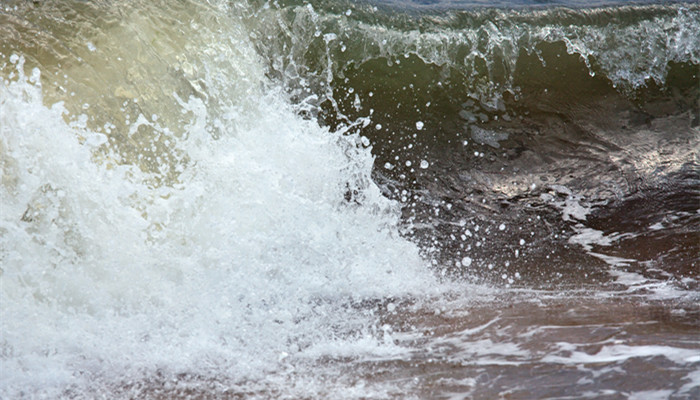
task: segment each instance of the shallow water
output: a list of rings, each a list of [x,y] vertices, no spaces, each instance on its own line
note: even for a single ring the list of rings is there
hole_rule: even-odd
[[[2,167],[0,229],[0,398],[529,398],[690,399],[700,397],[700,180],[697,157],[700,134],[700,7],[691,3],[538,4],[443,2],[165,2],[131,0],[118,2],[5,1],[0,12],[0,149]]]

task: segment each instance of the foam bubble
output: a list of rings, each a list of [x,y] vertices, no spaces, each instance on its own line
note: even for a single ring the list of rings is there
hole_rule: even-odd
[[[370,178],[373,158],[358,136],[333,132],[299,116],[281,91],[264,90],[264,69],[246,49],[244,31],[226,31],[226,41],[207,35],[200,25],[190,39],[206,39],[197,45],[229,43],[237,53],[252,56],[226,60],[232,70],[225,81],[217,74],[218,52],[193,47],[190,60],[208,99],[175,96],[184,125],[166,125],[178,120],[156,106],[166,99],[136,99],[144,110],[156,108],[158,123],[137,114],[131,123],[110,122],[110,130],[97,131],[91,119],[113,120],[122,114],[118,108],[99,116],[88,106],[83,117],[69,114],[67,102],[87,103],[79,98],[45,107],[43,88],[24,75],[21,54],[10,57],[17,61],[15,78],[0,81],[0,150],[2,158],[0,245],[3,329],[1,397],[14,398],[21,392],[56,398],[67,387],[90,392],[97,385],[119,385],[156,374],[168,377],[183,373],[217,376],[223,372],[237,380],[260,378],[291,358],[351,348],[353,354],[401,351],[371,333],[356,334],[376,323],[373,315],[353,312],[353,305],[368,300],[424,292],[432,280],[415,246],[398,235],[399,206],[383,197]],[[148,153],[118,141],[125,137],[133,141],[145,132],[168,141],[170,148],[149,143]],[[87,82],[104,78],[87,67],[69,71]],[[170,179],[158,179],[160,169],[180,171]],[[347,201],[348,190],[355,193],[353,201]]]

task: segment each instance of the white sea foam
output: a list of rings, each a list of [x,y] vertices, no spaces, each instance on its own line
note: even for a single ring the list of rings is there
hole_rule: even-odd
[[[631,400],[662,400],[669,399],[672,394],[673,394],[673,390],[652,390],[648,391],[643,391],[630,393],[628,399]]]
[[[99,385],[124,385],[147,376],[191,373],[206,376],[224,373],[234,381],[253,379],[279,367],[280,361],[306,352],[335,354],[340,347],[348,354],[399,352],[394,344],[372,335],[373,316],[352,311],[354,302],[428,291],[432,280],[414,245],[399,237],[397,227],[399,215],[396,205],[384,198],[370,179],[373,158],[355,136],[343,136],[299,117],[280,92],[264,90],[263,68],[254,57],[226,60],[234,64],[227,82],[217,78],[217,71],[200,73],[210,97],[206,102],[196,97],[178,100],[189,122],[180,127],[186,135],[167,138],[181,154],[180,173],[174,182],[153,185],[153,175],[136,164],[104,161],[105,133],[94,131],[87,122],[95,115],[69,116],[63,103],[45,106],[37,68],[25,77],[22,55],[13,55],[0,84],[0,151],[2,162],[0,237],[0,307],[2,314],[0,397],[15,398],[22,394],[55,398],[69,388],[75,392],[100,390]],[[244,40],[228,31],[227,42],[239,53],[246,52]],[[200,62],[203,71],[221,53],[203,51]],[[153,124],[142,116],[133,116],[132,135],[143,125]],[[362,193],[353,203],[344,196],[351,188]]]
[[[696,371],[688,373],[683,380],[688,382],[683,385],[679,390],[679,393],[688,393],[694,389],[700,389],[700,367]],[[700,362],[700,355],[698,355],[698,359],[697,362]]]
[[[673,362],[679,364],[686,364],[698,362],[698,356],[700,353],[695,349],[656,345],[639,345],[633,346],[621,344],[619,345],[608,345],[604,346],[595,354],[575,350],[575,344],[560,343],[566,355],[547,355],[541,360],[548,362],[570,364],[593,363],[607,363],[622,362],[634,358],[664,357]]]
[[[312,6],[292,6],[295,17],[287,22],[275,15],[266,19],[272,23],[261,26],[261,33],[273,32],[279,36],[293,35],[294,42],[288,50],[290,58],[277,60],[275,67],[295,72],[285,77],[291,82],[308,72],[302,61],[307,56],[315,33],[331,29],[337,33],[326,33],[323,37],[336,39],[339,32],[353,37],[349,50],[360,58],[351,61],[358,64],[370,59],[385,58],[387,62],[400,64],[402,58],[414,55],[428,64],[453,67],[476,79],[483,61],[491,78],[505,72],[506,88],[512,89],[517,63],[522,50],[537,56],[544,65],[544,59],[537,45],[543,42],[564,44],[567,53],[581,59],[592,76],[603,73],[615,86],[625,90],[634,90],[653,81],[660,85],[666,81],[669,62],[691,62],[696,64],[700,58],[699,42],[693,39],[698,27],[698,8],[678,5],[673,13],[623,24],[604,24],[590,23],[608,10],[581,10],[579,23],[544,23],[548,11],[525,12],[505,10],[476,26],[456,27],[449,24],[433,26],[429,23],[422,29],[397,27],[371,23],[339,14],[317,12]],[[345,52],[347,47],[344,41],[327,39],[318,64],[329,68],[317,77],[330,84],[329,76],[342,70],[348,66],[328,55]],[[497,110],[503,107],[502,90],[493,81],[480,85],[472,94],[484,109]],[[461,116],[471,122],[476,121],[476,116],[468,111]],[[485,140],[496,148],[501,138]],[[268,13],[276,14],[279,10],[267,8]],[[522,23],[523,19],[533,18],[531,23]]]

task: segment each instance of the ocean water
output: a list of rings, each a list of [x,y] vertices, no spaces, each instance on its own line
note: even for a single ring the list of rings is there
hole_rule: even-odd
[[[700,396],[700,7],[692,2],[270,1],[204,0],[40,1],[4,0],[0,12],[0,399],[150,398],[471,399],[694,399]]]

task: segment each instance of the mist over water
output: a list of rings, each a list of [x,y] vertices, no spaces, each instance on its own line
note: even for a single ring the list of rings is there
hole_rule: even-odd
[[[697,159],[700,117],[700,8],[686,3],[611,6],[600,8],[486,8],[446,2],[413,8],[413,3],[149,1],[116,2],[4,2],[0,11],[0,329],[0,398],[491,398],[509,395],[525,398],[694,398],[700,394],[699,224],[700,184]]]

